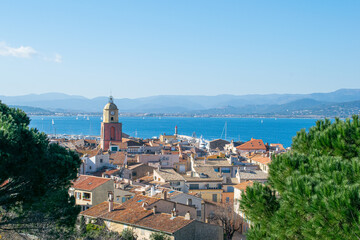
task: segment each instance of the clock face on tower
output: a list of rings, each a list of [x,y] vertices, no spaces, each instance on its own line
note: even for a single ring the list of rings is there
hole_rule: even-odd
[[[113,115],[116,113],[113,111],[112,110],[110,114]]]

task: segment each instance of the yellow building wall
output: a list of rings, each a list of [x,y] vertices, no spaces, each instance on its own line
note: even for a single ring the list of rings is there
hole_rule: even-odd
[[[88,191],[76,190],[75,189],[74,194],[76,201],[76,205],[92,205],[92,201],[93,195],[92,193]],[[84,200],[83,197],[84,193],[89,193],[90,195],[90,200],[88,201],[89,200]],[[77,199],[77,193],[81,193],[81,199]]]
[[[112,121],[112,123],[116,122],[116,124],[119,120],[118,119],[118,110],[109,110],[105,109],[104,111],[103,109],[103,122],[107,123],[111,123]],[[111,112],[114,111],[114,115],[111,115]],[[113,117],[113,120],[111,120],[111,117]]]
[[[208,201],[213,201],[213,194],[216,194],[217,196],[217,201],[215,202],[220,202],[221,200],[221,195],[223,191],[222,189],[197,189],[193,190],[189,190],[189,193],[198,193],[199,196],[201,193],[201,198]]]

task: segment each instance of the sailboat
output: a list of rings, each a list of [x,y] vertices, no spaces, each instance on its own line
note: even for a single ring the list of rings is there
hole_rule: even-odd
[[[225,141],[227,137],[227,122],[225,122],[225,124],[220,138],[221,140],[225,132],[225,139],[224,137]]]

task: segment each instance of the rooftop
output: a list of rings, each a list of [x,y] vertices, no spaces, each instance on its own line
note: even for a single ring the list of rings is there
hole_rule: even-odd
[[[124,224],[134,225],[146,228],[153,229],[169,233],[173,233],[179,230],[195,220],[187,220],[183,217],[179,216],[172,218],[170,214],[164,213],[158,213],[154,214],[152,209],[148,209],[142,205],[145,203],[149,206],[161,200],[159,199],[142,195],[137,195],[131,199],[121,204],[114,203],[114,207],[112,212],[108,212],[108,202],[104,202],[80,213],[82,215],[110,220],[116,222],[120,222]]]
[[[194,161],[195,165],[200,166],[228,166],[232,166],[227,159],[209,159],[209,158],[205,160],[196,160]]]
[[[96,188],[107,182],[111,180],[112,179],[98,177],[87,175],[81,175],[73,182],[72,187],[76,189],[86,190],[91,191]]]
[[[241,181],[246,180],[266,180],[268,177],[268,173],[266,173],[260,170],[253,170],[249,171],[245,171],[247,172],[242,171],[238,172],[240,173],[240,179]]]
[[[246,191],[247,186],[251,186],[250,187],[252,186],[254,182],[252,181],[247,181],[243,182],[234,186],[234,188],[241,190]]]
[[[236,147],[236,149],[243,150],[266,150],[266,147],[261,139],[251,139],[251,140],[243,144]]]
[[[173,169],[155,169],[157,170],[153,170],[158,174],[166,181],[184,181],[184,178]]]
[[[256,162],[267,165],[271,163],[271,159],[269,157],[265,156],[262,154],[253,154],[255,155],[250,155],[249,157],[249,155],[246,157]]]
[[[219,174],[214,171],[213,167],[209,166],[196,166],[198,167],[194,167],[195,173],[193,173],[193,176],[189,175],[182,175],[186,181],[211,181],[222,182],[223,180],[223,179]]]

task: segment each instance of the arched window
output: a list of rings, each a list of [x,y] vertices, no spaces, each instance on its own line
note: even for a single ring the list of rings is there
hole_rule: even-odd
[[[110,139],[113,140],[115,140],[115,127],[111,127]]]

